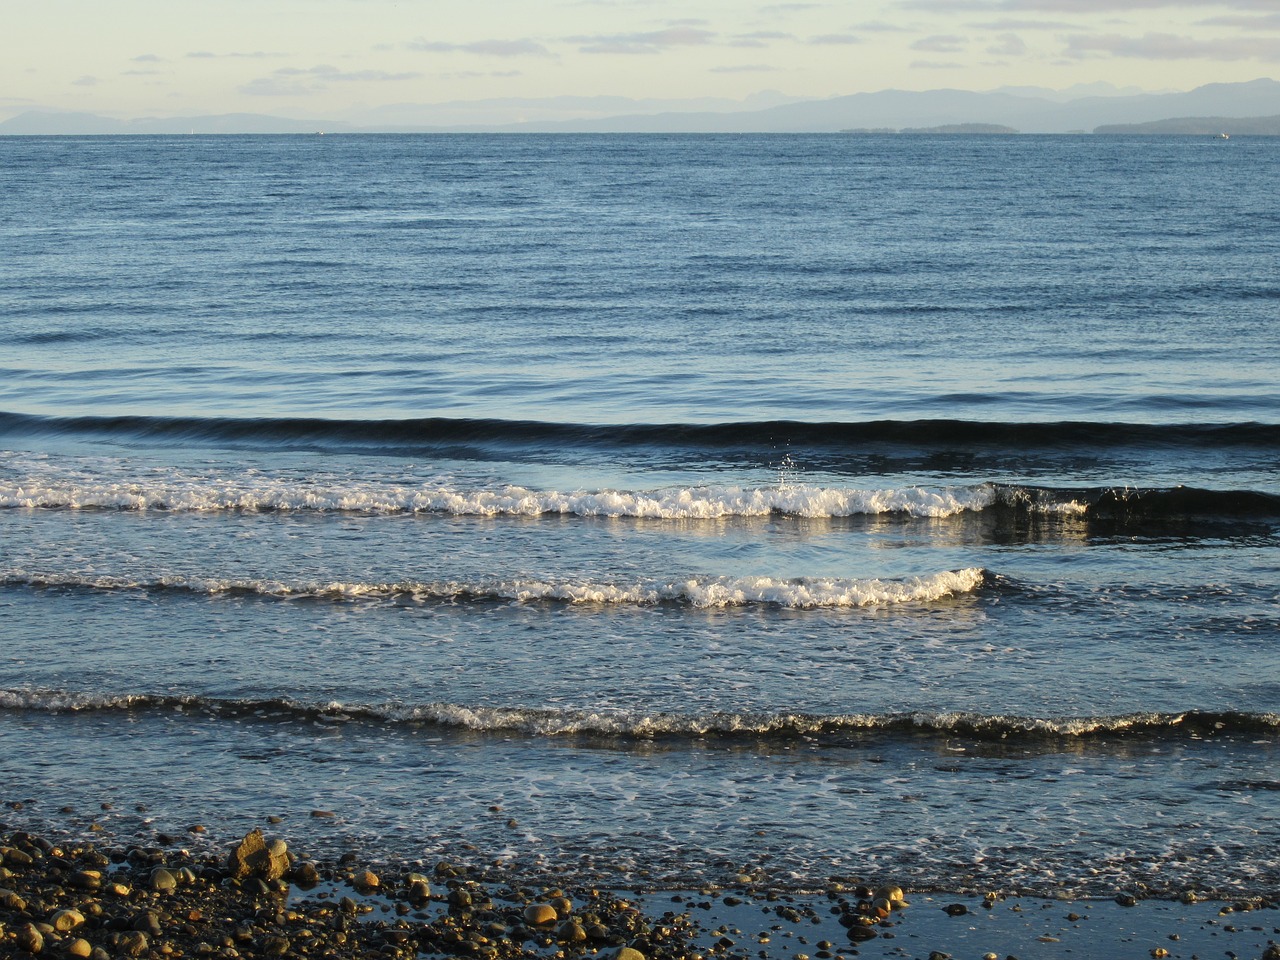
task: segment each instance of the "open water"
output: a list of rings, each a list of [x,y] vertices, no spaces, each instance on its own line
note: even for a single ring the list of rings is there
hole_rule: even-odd
[[[680,885],[753,873],[779,888],[881,876],[917,888],[1109,895],[1120,889],[1236,895],[1280,887],[1280,141],[1265,139],[1047,137],[354,137],[0,138],[0,785],[6,822],[149,838],[200,823],[218,843],[278,815],[291,842],[317,852],[359,849],[408,858],[454,853],[610,884],[645,879]]]

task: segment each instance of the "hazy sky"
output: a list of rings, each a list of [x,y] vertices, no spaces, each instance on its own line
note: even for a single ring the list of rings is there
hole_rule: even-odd
[[[513,97],[608,94],[633,98],[745,97],[761,89],[814,98],[896,87],[919,90],[943,87],[983,90],[1005,85],[1067,86],[1097,81],[1152,90],[1189,89],[1203,83],[1280,75],[1280,0],[866,0],[862,2],[753,2],[746,0],[41,0],[8,4],[0,50],[0,119],[33,108],[71,109],[125,116],[247,112],[339,118],[377,105]]]

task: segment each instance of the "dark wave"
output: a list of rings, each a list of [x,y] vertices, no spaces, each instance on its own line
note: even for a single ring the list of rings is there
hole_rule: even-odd
[[[0,435],[62,435],[230,445],[413,452],[460,446],[644,448],[773,451],[785,443],[810,451],[858,451],[878,449],[1096,452],[1115,448],[1215,450],[1225,448],[1280,450],[1280,424],[1244,423],[1204,424],[1149,424],[1076,422],[1009,423],[942,419],[934,420],[843,422],[760,421],[707,424],[582,424],[462,418],[343,420],[308,418],[226,418],[119,416],[46,417],[0,412]]]
[[[132,715],[179,712],[218,719],[252,718],[272,722],[299,722],[341,725],[359,723],[398,728],[435,728],[484,733],[515,733],[553,737],[579,736],[623,739],[785,741],[818,737],[833,741],[877,735],[937,738],[961,737],[1006,743],[1064,740],[1095,741],[1116,738],[1196,737],[1280,732],[1280,714],[1236,711],[1141,712],[1111,716],[1045,717],[936,711],[836,715],[721,711],[695,714],[667,712],[563,710],[470,706],[450,703],[380,704],[309,703],[285,698],[229,699],[191,695],[122,694],[116,695],[13,689],[0,691],[0,711],[42,714],[113,714]]]
[[[1171,521],[1224,518],[1246,520],[1250,519],[1267,520],[1280,518],[1280,495],[1254,490],[1214,490],[1182,486],[1159,488],[1108,487],[1102,488],[1042,488],[1014,485],[997,485],[997,506],[1016,511],[1048,512],[1067,504],[1079,505],[1089,520],[1130,525]]]

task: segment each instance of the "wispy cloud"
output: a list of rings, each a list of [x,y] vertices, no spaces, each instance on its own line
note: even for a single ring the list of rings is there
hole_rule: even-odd
[[[811,37],[806,42],[812,45],[854,45],[863,43],[864,41],[861,37],[850,34],[824,34]]]
[[[963,65],[956,62],[945,62],[937,61],[915,60],[910,65],[911,69],[945,70],[963,69]]]
[[[1080,25],[1059,21],[1016,19],[1009,18],[992,21],[972,23],[973,28],[995,31],[1033,30],[1051,30],[1056,31],[1078,29]]]
[[[282,68],[275,71],[275,75],[283,77],[311,77],[334,82],[369,82],[400,81],[420,78],[423,74],[415,72],[392,73],[376,70],[344,71],[330,65],[319,65],[309,68]]]
[[[965,38],[954,35],[933,35],[916,41],[911,44],[911,49],[924,52],[947,53],[961,52],[964,48]]]
[[[286,97],[307,96],[326,90],[330,83],[371,83],[404,81],[421,78],[423,74],[416,72],[393,73],[377,70],[345,71],[327,64],[322,64],[307,68],[286,67],[276,70],[270,77],[258,78],[238,88],[241,93],[256,96]]]
[[[1068,37],[1066,55],[1079,60],[1105,56],[1152,60],[1192,60],[1237,61],[1253,59],[1280,63],[1280,46],[1273,39],[1256,37],[1240,37],[1201,39],[1171,34],[1147,33],[1140,37],[1133,37],[1116,34],[1098,35],[1079,34]]]
[[[793,40],[794,35],[779,31],[757,31],[751,33],[736,35],[729,41],[728,46],[744,48],[766,48],[774,41]]]
[[[130,62],[141,63],[160,63],[167,62],[165,59],[153,53],[148,53],[132,57]]]
[[[97,77],[90,75],[83,75],[71,82],[73,85],[85,87],[90,87],[97,86],[100,82]]]
[[[1280,30],[1280,12],[1261,15],[1239,15],[1214,17],[1198,21],[1198,25],[1220,27],[1232,27],[1253,30]]]
[[[423,52],[444,53],[458,52],[476,55],[507,58],[527,56],[540,57],[553,57],[552,53],[540,42],[528,38],[511,40],[499,39],[489,39],[464,43],[429,41],[422,39],[412,41],[407,45],[410,49]]]
[[[744,64],[746,65],[728,66],[719,66],[711,68],[710,72],[720,74],[751,73],[777,72],[778,68],[769,65],[761,64]]]
[[[998,56],[1019,56],[1027,52],[1027,44],[1015,33],[1005,33],[996,38],[998,42],[986,48],[987,53]]]
[[[278,77],[268,77],[255,79],[237,88],[240,93],[253,96],[288,97],[311,96],[323,90],[323,85],[302,83]]]
[[[567,37],[566,41],[579,45],[579,52],[598,54],[655,54],[674,47],[707,45],[715,39],[717,33],[702,28],[687,26],[677,26],[655,31],[623,34]]]
[[[1106,13],[1174,8],[1209,7],[1225,7],[1229,9],[1274,11],[1275,0],[898,0],[897,7],[906,10],[955,13],[976,11],[990,13],[1014,12],[1035,13],[1046,12],[1075,14]]]
[[[883,21],[871,21],[854,25],[854,29],[860,32],[911,32],[910,28],[904,26]]]
[[[216,53],[208,51],[195,51],[187,53],[185,57],[189,59],[211,59],[234,58],[261,59],[278,58],[287,54],[261,51],[247,52],[236,52]]]

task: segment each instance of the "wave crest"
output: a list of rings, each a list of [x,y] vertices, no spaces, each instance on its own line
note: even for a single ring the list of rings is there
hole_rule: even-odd
[[[212,595],[247,595],[281,599],[380,600],[422,602],[504,601],[618,605],[682,604],[700,608],[740,607],[761,604],[799,609],[846,608],[913,602],[929,602],[970,593],[985,584],[988,575],[979,567],[903,579],[780,578],[764,577],[698,577],[618,583],[584,580],[513,579],[471,583],[453,582],[287,582],[264,579],[234,579],[167,577],[144,582],[119,576],[70,574],[37,574],[13,570],[0,576],[3,585],[52,589],[71,588],[113,591],[175,592]]]

